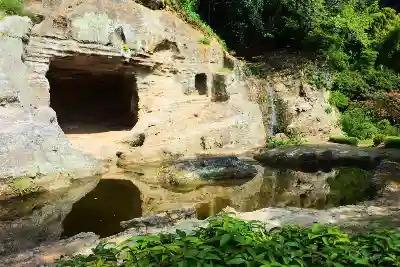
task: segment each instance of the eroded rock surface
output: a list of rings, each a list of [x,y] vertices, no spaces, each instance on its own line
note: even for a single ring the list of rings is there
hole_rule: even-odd
[[[380,163],[384,161],[400,162],[400,151],[396,149],[370,148],[358,148],[345,145],[303,145],[299,146],[292,146],[273,149],[261,149],[259,154],[254,156],[255,159],[265,165],[274,167],[294,169],[321,170],[328,170],[337,167],[350,167],[372,169],[378,167]],[[395,165],[387,163],[385,166],[390,167],[393,171],[394,176],[392,177],[399,179],[399,172]]]
[[[30,40],[26,48],[27,52],[26,60],[30,90],[37,92],[37,102],[48,106],[50,95],[47,93],[49,86],[45,76],[52,62],[63,61],[64,68],[79,70],[85,69],[86,72],[125,72],[136,79],[136,89],[139,102],[132,105],[132,112],[139,107],[139,118],[131,132],[115,132],[107,134],[91,134],[89,140],[83,135],[69,135],[74,146],[100,159],[108,159],[114,157],[116,151],[124,151],[125,161],[122,165],[130,162],[160,160],[167,158],[174,158],[192,155],[197,152],[217,148],[226,148],[247,149],[265,144],[265,132],[262,125],[261,113],[257,104],[248,100],[248,88],[242,77],[239,63],[224,52],[221,46],[214,40],[208,45],[199,44],[199,40],[204,37],[202,33],[196,30],[173,14],[163,10],[153,11],[135,2],[108,2],[98,5],[93,0],[80,3],[72,1],[63,1],[55,9],[51,3],[44,7],[30,1],[29,10],[43,15],[46,19],[33,27]],[[128,45],[134,55],[128,64],[122,64],[120,51],[121,45],[114,33],[116,28],[122,29]],[[85,59],[79,62],[65,59],[77,58],[77,54]],[[141,140],[140,145],[136,143],[139,135]],[[230,71],[219,72],[224,68]],[[91,60],[103,57],[103,60]]]
[[[0,22],[0,31],[5,32],[0,42],[1,52],[0,70],[1,84],[0,94],[1,102],[0,123],[1,127],[0,138],[0,182],[2,186],[0,193],[2,197],[13,194],[6,185],[15,177],[29,177],[36,178],[35,183],[41,183],[40,177],[48,175],[56,175],[60,173],[81,177],[92,175],[101,171],[99,163],[92,158],[74,150],[57,123],[56,113],[47,106],[32,104],[38,98],[34,91],[30,90],[26,79],[28,71],[22,60],[24,53],[24,46],[31,30],[32,24],[28,18],[24,17],[11,16],[4,19]],[[54,179],[42,186],[51,187]],[[69,179],[61,180],[57,181],[62,184]]]

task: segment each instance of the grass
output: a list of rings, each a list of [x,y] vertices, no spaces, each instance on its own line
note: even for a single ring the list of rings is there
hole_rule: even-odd
[[[200,38],[198,42],[201,44],[208,45],[212,44],[211,43],[211,39],[209,37],[205,36],[201,38]]]
[[[229,73],[233,71],[232,69],[228,68],[220,68],[218,71],[218,72],[223,73]]]
[[[125,266],[132,266],[148,267],[152,266],[201,267],[248,266],[255,267],[286,266],[321,267],[368,266],[372,267],[385,266],[400,266],[400,230],[376,230],[363,234],[351,236],[344,233],[336,226],[315,224],[310,227],[286,226],[280,229],[267,230],[261,222],[253,221],[245,221],[231,217],[228,213],[208,219],[209,223],[206,227],[199,228],[190,233],[179,230],[174,233],[132,237],[119,244],[99,244],[90,255],[77,255],[68,259],[62,258],[57,263],[57,267],[73,267],[94,266],[98,267]]]
[[[330,136],[328,140],[328,142],[336,143],[341,144],[345,144],[355,146],[357,146],[360,140],[354,137],[340,136]]]

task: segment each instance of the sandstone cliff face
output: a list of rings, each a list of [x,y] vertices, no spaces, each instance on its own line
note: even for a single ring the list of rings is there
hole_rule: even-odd
[[[83,176],[88,176],[100,171],[98,163],[92,158],[74,151],[58,124],[56,114],[52,109],[45,105],[34,104],[38,97],[35,91],[31,90],[28,84],[28,69],[22,60],[24,56],[25,46],[32,24],[28,18],[13,17],[7,17],[0,22],[0,30],[3,34],[0,44],[1,49],[0,72],[1,79],[0,98],[0,124],[1,128],[0,135],[0,182],[1,186],[0,195],[4,197],[5,184],[9,182],[8,178],[19,177],[28,177],[37,178],[48,174],[67,173]]]
[[[130,133],[120,134],[107,143],[102,141],[89,146],[77,141],[77,147],[90,154],[102,159],[114,156],[116,151],[123,151],[130,156],[131,161],[144,161],[165,159],[166,155],[175,157],[188,156],[200,151],[218,148],[249,149],[265,144],[265,137],[259,105],[248,100],[247,87],[242,78],[238,62],[224,53],[220,45],[214,39],[209,46],[198,42],[205,36],[168,11],[162,10],[151,10],[134,2],[92,1],[79,2],[64,1],[56,4],[31,2],[29,6],[31,11],[44,15],[45,19],[41,23],[34,26],[27,47],[26,60],[29,88],[37,96],[32,105],[49,105],[49,84],[46,78],[46,73],[53,64],[69,70],[97,73],[122,73],[135,79],[136,83],[132,89],[137,91],[138,103],[132,103],[131,110],[140,107],[141,116]],[[127,43],[135,55],[129,64],[121,64],[120,44],[111,37],[116,27],[122,27]],[[144,139],[137,145],[137,137]],[[82,60],[65,60],[78,57]]]
[[[240,65],[227,55],[215,40],[209,45],[199,44],[204,35],[170,13],[162,10],[154,11],[133,2],[91,1],[38,2],[32,1],[27,4],[31,11],[44,16],[44,20],[35,24],[27,18],[12,16],[0,21],[0,31],[2,35],[0,42],[0,127],[0,198],[6,198],[39,191],[43,194],[52,193],[51,197],[41,204],[44,194],[32,199],[32,210],[23,214],[17,214],[10,220],[5,219],[9,213],[2,202],[0,212],[2,216],[0,236],[1,240],[13,240],[0,247],[0,255],[34,246],[39,243],[58,239],[62,230],[62,222],[74,203],[96,185],[97,179],[79,179],[82,184],[76,189],[72,178],[88,177],[103,172],[101,160],[115,157],[117,151],[129,156],[130,161],[146,161],[163,159],[167,156],[190,156],[197,152],[213,149],[249,149],[265,144],[265,134],[258,105],[248,100],[247,87],[241,76]],[[111,122],[128,118],[130,129],[109,135],[71,135],[63,120],[73,113],[83,117],[82,109],[75,111],[69,101],[88,88],[93,90],[93,101],[86,101],[87,105],[96,108],[99,118],[122,105],[126,114],[113,116]],[[115,38],[114,31],[120,26],[134,55],[128,63],[124,62],[120,52],[122,44]],[[65,93],[55,101],[52,93],[62,89]],[[119,92],[130,93],[119,98],[122,103],[114,103]],[[103,94],[103,102],[98,103],[96,93]],[[106,95],[102,87],[114,93]],[[73,86],[81,83],[77,91]],[[141,115],[138,121],[139,107]]]

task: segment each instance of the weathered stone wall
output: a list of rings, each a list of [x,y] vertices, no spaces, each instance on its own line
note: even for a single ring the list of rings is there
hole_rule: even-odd
[[[50,13],[43,22],[33,27],[31,39],[27,46],[26,62],[28,67],[30,90],[35,92],[38,97],[36,104],[48,104],[48,85],[45,75],[52,57],[72,56],[76,53],[108,57],[108,69],[124,68],[134,72],[137,80],[139,98],[143,115],[127,138],[126,143],[134,143],[137,136],[146,136],[143,146],[134,149],[127,147],[125,152],[131,153],[131,160],[160,160],[165,154],[185,156],[205,149],[222,148],[250,149],[265,144],[265,134],[258,105],[248,100],[247,87],[243,80],[240,68],[235,59],[226,54],[215,39],[208,45],[200,44],[199,40],[204,37],[202,33],[196,30],[174,15],[166,11],[153,11],[134,2],[108,3],[100,6],[89,1],[75,6],[69,1],[65,1],[56,9],[47,9],[31,7],[32,11],[43,14]],[[112,32],[118,27],[122,27],[128,44],[135,56],[128,66],[121,67],[120,43]],[[195,75],[203,72],[207,77],[208,96],[199,96],[195,86]],[[225,101],[214,101],[211,92],[227,95]],[[215,86],[214,77],[220,77],[222,84]],[[75,8],[66,8],[67,4]],[[93,63],[90,68],[96,68]]]
[[[24,56],[24,44],[27,40],[32,26],[31,21],[27,18],[12,16],[0,20],[0,30],[3,34],[0,44],[0,51],[1,55],[0,66],[1,85],[0,92],[0,124],[1,128],[0,135],[0,182],[2,186],[0,194],[4,198],[5,182],[9,178],[25,176],[32,177],[37,177],[49,174],[69,173],[81,176],[91,175],[99,171],[100,167],[95,160],[73,150],[57,123],[56,113],[46,105],[48,96],[40,91],[36,91],[29,87],[27,78],[29,70],[22,60]]]

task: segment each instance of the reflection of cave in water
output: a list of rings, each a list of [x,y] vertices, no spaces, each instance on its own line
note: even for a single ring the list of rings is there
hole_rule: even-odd
[[[62,238],[67,238],[82,232],[93,232],[101,237],[105,237],[113,235],[123,231],[120,222],[125,220],[140,217],[142,214],[140,191],[133,183],[128,180],[106,179],[102,179],[96,187],[79,201],[73,205],[72,209],[63,222],[63,229]]]

